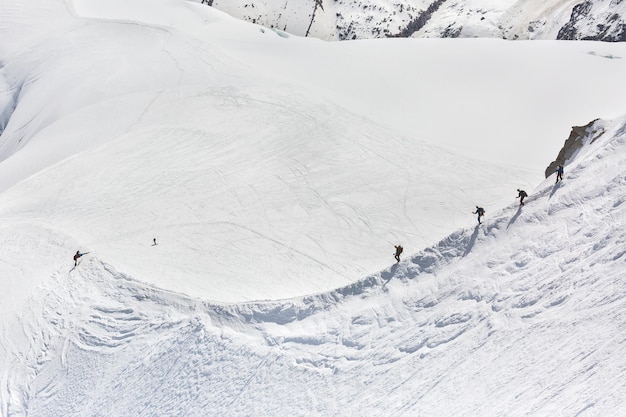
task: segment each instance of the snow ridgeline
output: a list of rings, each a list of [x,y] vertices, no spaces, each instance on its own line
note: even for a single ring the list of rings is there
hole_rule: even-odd
[[[84,259],[75,270],[55,273],[34,297],[31,311],[20,319],[29,347],[20,351],[2,377],[2,415],[87,416],[328,415],[349,415],[372,412],[382,415],[541,415],[577,415],[585,409],[599,415],[620,415],[626,410],[621,398],[626,383],[620,373],[626,364],[620,353],[626,328],[624,269],[626,234],[622,225],[626,214],[626,176],[623,171],[626,142],[626,118],[611,122],[599,120],[594,127],[605,129],[605,134],[584,146],[566,166],[565,181],[555,184],[553,175],[533,191],[522,209],[514,203],[496,214],[488,213],[482,226],[457,231],[440,242],[385,270],[331,292],[282,301],[218,305],[150,287],[120,273],[94,256]]]
[[[196,0],[200,3],[206,3],[241,19],[277,28],[301,36],[309,35],[329,40],[365,39],[391,37],[490,37],[506,39],[582,39],[615,42],[624,40],[624,9],[620,1],[602,0],[573,1],[551,0],[529,0],[524,2],[504,0],[496,1],[397,0],[393,1],[377,0],[294,1],[256,0]]]

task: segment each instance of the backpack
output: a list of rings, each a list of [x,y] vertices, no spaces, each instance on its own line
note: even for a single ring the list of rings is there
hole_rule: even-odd
[[[396,248],[397,250],[397,254],[401,254],[403,251],[403,247],[400,245],[399,244]]]

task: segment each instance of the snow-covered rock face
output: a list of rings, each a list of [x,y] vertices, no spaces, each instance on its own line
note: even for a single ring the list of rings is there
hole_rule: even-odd
[[[572,11],[570,21],[562,27],[558,34],[558,39],[573,40],[596,40],[616,42],[626,41],[626,25],[623,12],[626,10],[626,4],[623,0],[597,1],[596,2],[588,0],[575,5]]]
[[[312,36],[327,40],[345,40],[392,37],[491,37],[507,39],[546,39],[620,41],[626,40],[625,20],[626,4],[623,0],[587,0],[583,1],[559,0],[527,0],[523,2],[507,0],[450,1],[446,0],[231,0],[204,0],[203,2],[244,20],[303,36]]]

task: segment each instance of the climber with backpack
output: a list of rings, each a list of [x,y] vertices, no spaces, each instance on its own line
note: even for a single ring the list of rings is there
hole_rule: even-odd
[[[556,183],[560,182],[558,181],[561,180],[562,182],[563,178],[564,169],[563,165],[558,165],[556,171],[557,175],[556,179]]]
[[[520,205],[523,206],[524,204],[523,200],[529,195],[523,190],[517,189],[518,193],[518,196],[515,198],[520,198]]]
[[[477,219],[479,224],[481,224],[481,217],[483,217],[485,213],[485,211],[482,207],[476,206],[476,211],[472,213],[478,215]]]
[[[400,245],[394,245],[395,249],[396,249],[394,257],[399,264],[400,261],[400,255],[403,251],[403,247]]]
[[[80,253],[80,251],[77,251],[74,256],[73,258],[75,263],[75,266],[77,266],[77,263],[78,259],[84,255],[84,253]]]

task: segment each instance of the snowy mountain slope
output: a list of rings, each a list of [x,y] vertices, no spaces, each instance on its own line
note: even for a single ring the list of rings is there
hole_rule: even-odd
[[[238,18],[278,29],[301,36],[312,36],[327,40],[344,40],[395,37],[483,37],[507,39],[534,39],[553,40],[557,39],[596,40],[613,42],[626,40],[626,7],[621,1],[607,0],[546,0],[501,1],[485,0],[475,1],[417,0],[336,0],[331,2],[315,0],[301,1],[249,0],[236,1],[210,0],[205,2]]]
[[[606,1],[595,2],[587,0],[576,4],[572,10],[571,16],[568,22],[559,30],[558,39],[571,40],[587,39],[592,40],[618,41],[621,42],[626,41],[626,23],[624,19],[626,8],[620,1]]]
[[[468,55],[470,44],[415,42],[424,53],[403,59],[403,69],[388,68],[387,63],[405,55],[406,42],[370,43],[386,60],[372,62],[368,44],[341,45],[281,36],[193,3],[167,2],[143,16],[144,7],[128,8],[123,3],[84,1],[72,3],[65,27],[72,28],[53,40],[41,33],[41,43],[23,53],[13,50],[3,72],[19,96],[2,137],[0,175],[4,191],[0,215],[8,225],[23,222],[66,236],[68,260],[77,249],[92,252],[125,273],[158,286],[217,301],[235,301],[282,298],[333,289],[384,267],[392,258],[393,245],[402,242],[407,250],[426,246],[451,230],[474,221],[471,212],[476,204],[495,207],[510,199],[506,193],[540,178],[541,171],[531,172],[509,167],[534,153],[542,170],[546,159],[537,157],[541,147],[554,148],[537,131],[574,117],[589,117],[623,108],[625,60],[603,58],[611,51],[621,53],[620,45],[594,45],[591,56],[584,45],[574,45],[559,55],[547,43],[531,49],[529,44],[518,44],[515,56],[501,68],[489,60],[493,53],[504,53],[504,42],[476,44]],[[508,96],[533,92],[545,97],[543,106],[567,109],[563,114],[548,113],[542,106],[529,106],[527,100],[516,100],[508,107],[501,104]],[[511,122],[525,123],[522,111],[532,122],[507,134],[512,142],[520,138],[534,145],[514,148],[501,136]],[[528,73],[516,64],[549,58],[545,65],[558,65],[547,73]],[[591,68],[605,75],[572,91],[570,83]],[[332,59],[354,69],[339,76],[314,64]],[[438,147],[440,143],[465,154],[481,156],[473,159]],[[432,64],[410,69],[425,57],[432,57]],[[385,121],[401,129],[397,132],[380,125]],[[411,122],[421,130],[407,136]],[[353,76],[369,61],[368,72]],[[560,71],[575,64],[568,75]]]
[[[436,415],[623,414],[621,341],[621,275],[623,271],[623,119],[599,122],[607,132],[566,165],[566,183],[552,188],[553,177],[533,191],[523,212],[510,205],[516,187],[530,188],[567,135],[568,127],[606,114],[624,114],[623,45],[441,40],[399,40],[327,44],[240,22],[202,5],[175,1],[141,2],[50,1],[43,5],[10,0],[0,3],[0,54],[5,124],[0,141],[0,414],[13,416],[174,415]],[[396,242],[405,243],[407,261],[387,269]],[[472,229],[474,204],[487,206],[487,225]],[[78,249],[91,252],[73,269],[70,256]],[[457,229],[450,237],[416,255],[411,254]],[[519,159],[537,172],[511,168]],[[340,73],[326,62],[341,63]]]
[[[626,144],[626,119],[596,122],[606,133],[582,149],[566,166],[566,180],[556,185],[551,177],[533,190],[524,208],[512,205],[490,215],[484,225],[460,230],[405,261],[342,289],[297,299],[265,303],[216,305],[159,290],[136,281],[92,256],[73,271],[56,273],[34,296],[33,308],[22,316],[24,335],[31,348],[4,373],[3,411],[10,415],[100,415],[202,416],[213,415],[430,415],[446,416],[599,415],[623,414],[623,333],[625,325],[623,272],[625,259],[624,200],[624,148]]]

